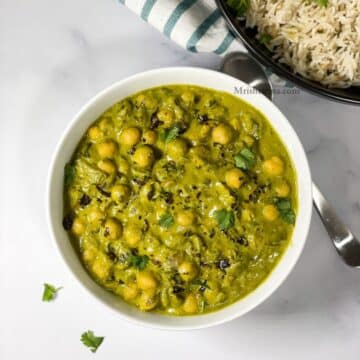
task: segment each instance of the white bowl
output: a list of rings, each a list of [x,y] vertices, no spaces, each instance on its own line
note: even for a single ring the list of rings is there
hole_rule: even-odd
[[[303,249],[307,236],[310,224],[312,209],[311,176],[305,152],[296,134],[288,121],[275,105],[263,95],[254,93],[253,89],[246,84],[232,77],[215,71],[198,68],[182,67],[175,67],[153,70],[138,74],[116,83],[103,91],[88,102],[72,120],[59,141],[54,154],[49,173],[47,193],[47,214],[50,231],[67,266],[89,293],[117,312],[120,317],[142,325],[164,329],[195,329],[213,326],[229,321],[246,313],[261,303],[275,291],[289,274],[297,261]],[[297,174],[299,203],[296,223],[290,245],[275,268],[265,281],[249,295],[233,304],[218,311],[202,315],[178,317],[141,312],[96,284],[86,272],[69,240],[68,235],[62,226],[63,210],[63,178],[64,166],[70,159],[79,141],[91,123],[109,107],[123,98],[145,89],[168,84],[191,84],[210,88],[234,94],[235,88],[243,94],[238,97],[243,99],[264,113],[283,140],[293,161]]]

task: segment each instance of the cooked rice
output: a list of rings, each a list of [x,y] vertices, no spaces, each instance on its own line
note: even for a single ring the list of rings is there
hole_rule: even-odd
[[[312,79],[330,87],[339,87],[360,86],[360,0],[328,0],[328,7],[321,7],[313,1],[301,0],[250,0],[250,7],[246,16],[247,26],[252,27],[257,26],[259,34],[271,34],[272,40],[266,45],[275,53],[274,57],[279,61],[288,65],[296,72],[307,78]]]

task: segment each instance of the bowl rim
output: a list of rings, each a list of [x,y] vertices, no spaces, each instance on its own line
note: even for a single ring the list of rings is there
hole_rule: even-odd
[[[313,94],[329,100],[333,100],[344,104],[353,105],[360,105],[360,98],[356,99],[350,95],[342,95],[334,93],[331,89],[324,86],[320,83],[311,80],[297,74],[292,73],[290,69],[288,70],[280,65],[275,61],[267,56],[258,48],[251,44],[247,36],[243,33],[241,28],[237,24],[236,18],[233,15],[224,0],[215,0],[232,33],[238,37],[253,58],[264,66],[270,68],[275,74],[288,80],[305,90],[310,92]]]
[[[272,110],[285,120],[284,125],[299,150],[302,164],[301,172],[301,178],[304,183],[304,193],[300,201],[300,185],[298,180],[298,192],[299,199],[298,210],[302,209],[302,227],[300,236],[301,242],[296,245],[296,252],[289,260],[290,244],[282,257],[267,278],[251,293],[236,302],[216,311],[200,315],[179,317],[155,314],[156,318],[178,319],[175,325],[173,320],[166,323],[155,321],[151,318],[146,320],[140,319],[132,314],[125,313],[114,306],[104,299],[105,295],[100,297],[91,286],[85,284],[71,265],[70,261],[61,247],[62,238],[55,230],[52,206],[52,194],[55,170],[63,149],[64,143],[72,133],[76,125],[84,116],[90,108],[110,96],[120,88],[124,87],[133,82],[140,82],[148,77],[152,78],[162,76],[172,78],[174,74],[183,75],[187,79],[192,79],[191,75],[203,77],[218,77],[220,81],[232,81],[246,89],[253,90],[250,86],[229,75],[214,70],[192,67],[166,67],[141,72],[116,82],[103,90],[86,102],[65,128],[54,150],[48,173],[45,204],[47,221],[49,232],[59,254],[70,273],[91,295],[122,318],[135,324],[157,329],[170,330],[191,330],[205,328],[222,324],[232,320],[245,314],[262,303],[266,299],[280,286],[291,272],[298,260],[303,250],[309,232],[312,210],[311,173],[304,149],[296,133],[287,119],[274,104],[263,95],[256,92],[254,96],[272,108]],[[231,311],[237,305],[252,297],[254,293],[259,293],[257,301],[248,304],[240,311]],[[240,98],[262,112],[277,132],[277,128],[264,111],[240,95]],[[300,174],[295,161],[291,156],[288,141],[282,138],[279,134],[291,157],[298,179]],[[226,91],[219,88],[192,83],[193,80],[188,80],[181,83],[191,85],[207,87],[217,91]],[[288,259],[285,271],[277,272],[286,257]],[[181,84],[177,81],[165,81],[157,86]],[[95,121],[96,116],[86,121],[88,126]],[[271,287],[269,279],[274,279],[276,271],[277,277]],[[195,320],[193,325],[190,321],[184,321],[179,319],[189,319]],[[300,227],[295,225],[292,240],[296,230]],[[156,86],[144,86],[143,90]],[[217,320],[216,315],[225,315]],[[113,104],[125,97],[119,97]],[[77,144],[84,132],[76,140]],[[142,313],[136,309],[136,315]],[[202,321],[196,322],[200,317]],[[88,276],[94,284],[97,284]]]

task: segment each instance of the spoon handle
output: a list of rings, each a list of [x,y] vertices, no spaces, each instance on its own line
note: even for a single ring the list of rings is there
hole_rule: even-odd
[[[353,266],[359,266],[359,259],[353,255],[358,255],[358,251],[354,251],[354,246],[357,242],[354,236],[345,225],[320,191],[314,183],[312,184],[313,198],[313,202],[323,224],[330,238],[334,244],[336,249],[348,265]]]

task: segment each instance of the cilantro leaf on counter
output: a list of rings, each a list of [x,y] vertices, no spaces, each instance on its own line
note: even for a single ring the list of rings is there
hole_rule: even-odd
[[[89,347],[92,352],[95,353],[100,345],[101,345],[104,339],[104,337],[99,337],[94,335],[93,331],[88,330],[88,331],[83,333],[81,336],[81,341],[85,346]]]
[[[57,288],[54,286],[50,284],[46,283],[44,283],[44,290],[43,292],[42,301],[47,302],[49,302],[55,299],[58,291],[63,288],[61,287]]]

